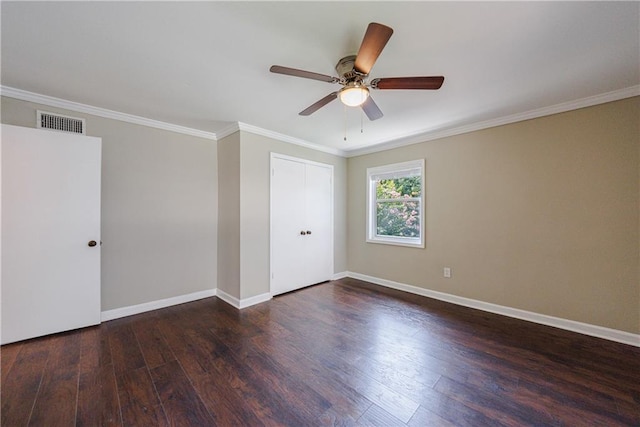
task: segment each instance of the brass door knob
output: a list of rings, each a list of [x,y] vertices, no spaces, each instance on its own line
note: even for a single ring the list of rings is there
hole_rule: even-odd
[[[93,247],[97,245],[97,242],[93,240],[92,240],[88,242],[88,246],[91,247]]]

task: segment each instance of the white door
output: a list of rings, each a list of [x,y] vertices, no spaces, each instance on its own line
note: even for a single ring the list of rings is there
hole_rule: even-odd
[[[276,295],[330,279],[333,273],[333,222],[332,183],[333,169],[331,165],[326,165],[280,155],[272,154],[271,169],[271,294]]]
[[[101,139],[58,132],[2,125],[2,138],[0,143],[2,184],[1,245],[1,288],[2,344],[100,323],[100,215]]]
[[[306,165],[305,174],[305,197],[306,201],[305,208],[305,215],[307,226],[307,234],[303,240],[306,245],[305,252],[308,260],[305,264],[306,280],[308,284],[319,283],[330,279],[333,273],[333,255],[332,198],[332,169],[313,165]]]
[[[300,248],[306,235],[301,234],[306,228],[304,190],[305,186],[304,179],[305,167],[303,163],[274,158],[271,164],[272,171],[271,182],[271,263],[272,267],[271,276],[271,293],[274,295],[290,291],[304,285],[300,282],[305,275],[306,261],[305,255]]]

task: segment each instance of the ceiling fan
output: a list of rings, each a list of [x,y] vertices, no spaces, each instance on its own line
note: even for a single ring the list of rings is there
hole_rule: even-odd
[[[339,60],[335,68],[340,77],[334,77],[327,75],[276,65],[270,67],[271,72],[339,84],[343,86],[340,90],[334,92],[321,99],[299,113],[299,115],[309,116],[338,97],[345,105],[355,107],[360,106],[369,119],[373,121],[380,118],[384,115],[370,95],[370,89],[377,89],[381,90],[400,89],[438,90],[444,82],[444,76],[402,77],[376,78],[367,83],[369,74],[378,57],[393,33],[393,29],[378,23],[370,23],[367,29],[357,54],[344,57]]]

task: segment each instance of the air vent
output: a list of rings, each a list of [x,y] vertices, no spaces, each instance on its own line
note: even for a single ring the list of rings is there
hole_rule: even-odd
[[[37,128],[47,129],[71,133],[86,135],[85,123],[85,119],[72,117],[41,111],[37,111]]]

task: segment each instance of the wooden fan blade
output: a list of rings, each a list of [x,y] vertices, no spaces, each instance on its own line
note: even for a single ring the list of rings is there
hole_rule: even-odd
[[[339,81],[338,78],[326,75],[313,72],[275,65],[274,65],[270,67],[270,72],[281,74],[294,76],[304,78],[322,81],[330,83],[335,83]]]
[[[384,25],[376,23],[370,23],[368,27],[358,52],[356,58],[354,67],[356,71],[365,75],[368,75],[381,52],[387,43],[393,33],[393,29]]]
[[[405,77],[383,78],[378,78],[371,81],[371,87],[375,89],[413,89],[432,90],[436,90],[440,88],[444,81],[444,76],[431,76],[429,77]]]
[[[299,113],[299,115],[304,116],[308,116],[318,110],[332,101],[337,98],[338,92],[334,92],[321,99],[304,110]]]
[[[370,95],[365,102],[361,106],[361,107],[369,119],[369,120],[374,121],[384,116],[382,112],[377,105],[373,100]]]

